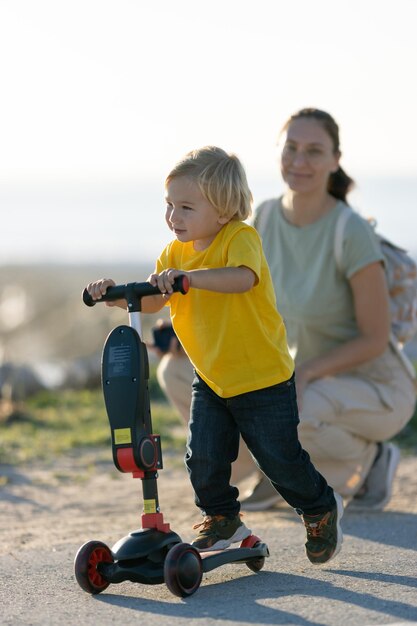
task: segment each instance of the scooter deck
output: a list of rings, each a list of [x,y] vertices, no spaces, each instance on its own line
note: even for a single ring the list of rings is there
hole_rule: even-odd
[[[223,550],[213,551],[207,551],[199,553],[202,560],[202,568],[203,572],[208,572],[220,566],[228,563],[245,562],[269,556],[269,551],[268,546],[264,543],[258,543],[255,547],[249,548],[228,548]]]

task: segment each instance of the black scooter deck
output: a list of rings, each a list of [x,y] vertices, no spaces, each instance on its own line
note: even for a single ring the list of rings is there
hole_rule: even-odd
[[[202,569],[205,573],[225,564],[229,563],[246,562],[263,557],[269,557],[269,551],[267,545],[263,543],[261,543],[251,548],[228,548],[224,550],[200,552],[200,556],[202,560]]]

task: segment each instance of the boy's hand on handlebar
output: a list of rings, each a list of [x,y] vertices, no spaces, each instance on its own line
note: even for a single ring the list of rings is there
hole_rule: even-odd
[[[109,287],[115,286],[116,283],[111,279],[103,278],[91,283],[87,284],[87,290],[89,294],[93,300],[101,300],[102,296],[106,294],[108,286]],[[106,306],[114,306],[117,304],[116,301],[108,301],[110,302],[105,302]]]
[[[182,270],[174,269],[170,268],[161,272],[160,274],[151,274],[148,279],[151,284],[159,289],[164,299],[167,300],[170,298],[173,292],[173,284],[176,278],[181,275],[185,275],[190,282],[190,273]]]

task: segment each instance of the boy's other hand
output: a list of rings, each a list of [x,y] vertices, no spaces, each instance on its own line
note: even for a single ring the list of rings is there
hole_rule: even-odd
[[[108,287],[115,286],[116,283],[111,279],[103,278],[88,284],[87,286],[87,290],[92,299],[96,301],[101,299],[103,295],[105,295],[107,291]],[[105,302],[106,306],[116,306],[116,301],[111,302]]]

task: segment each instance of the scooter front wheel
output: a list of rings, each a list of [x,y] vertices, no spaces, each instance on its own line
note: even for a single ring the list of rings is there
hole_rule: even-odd
[[[186,543],[181,543],[172,547],[169,551],[165,559],[164,568],[164,576],[165,582],[169,590],[175,595],[182,597],[189,596],[196,592],[200,585],[203,573],[201,556],[196,548]]]
[[[93,540],[87,542],[80,547],[76,555],[74,563],[74,571],[76,579],[81,588],[88,593],[97,594],[105,590],[110,584],[99,572],[97,568],[101,562],[114,562],[110,549],[107,545],[99,541]]]

